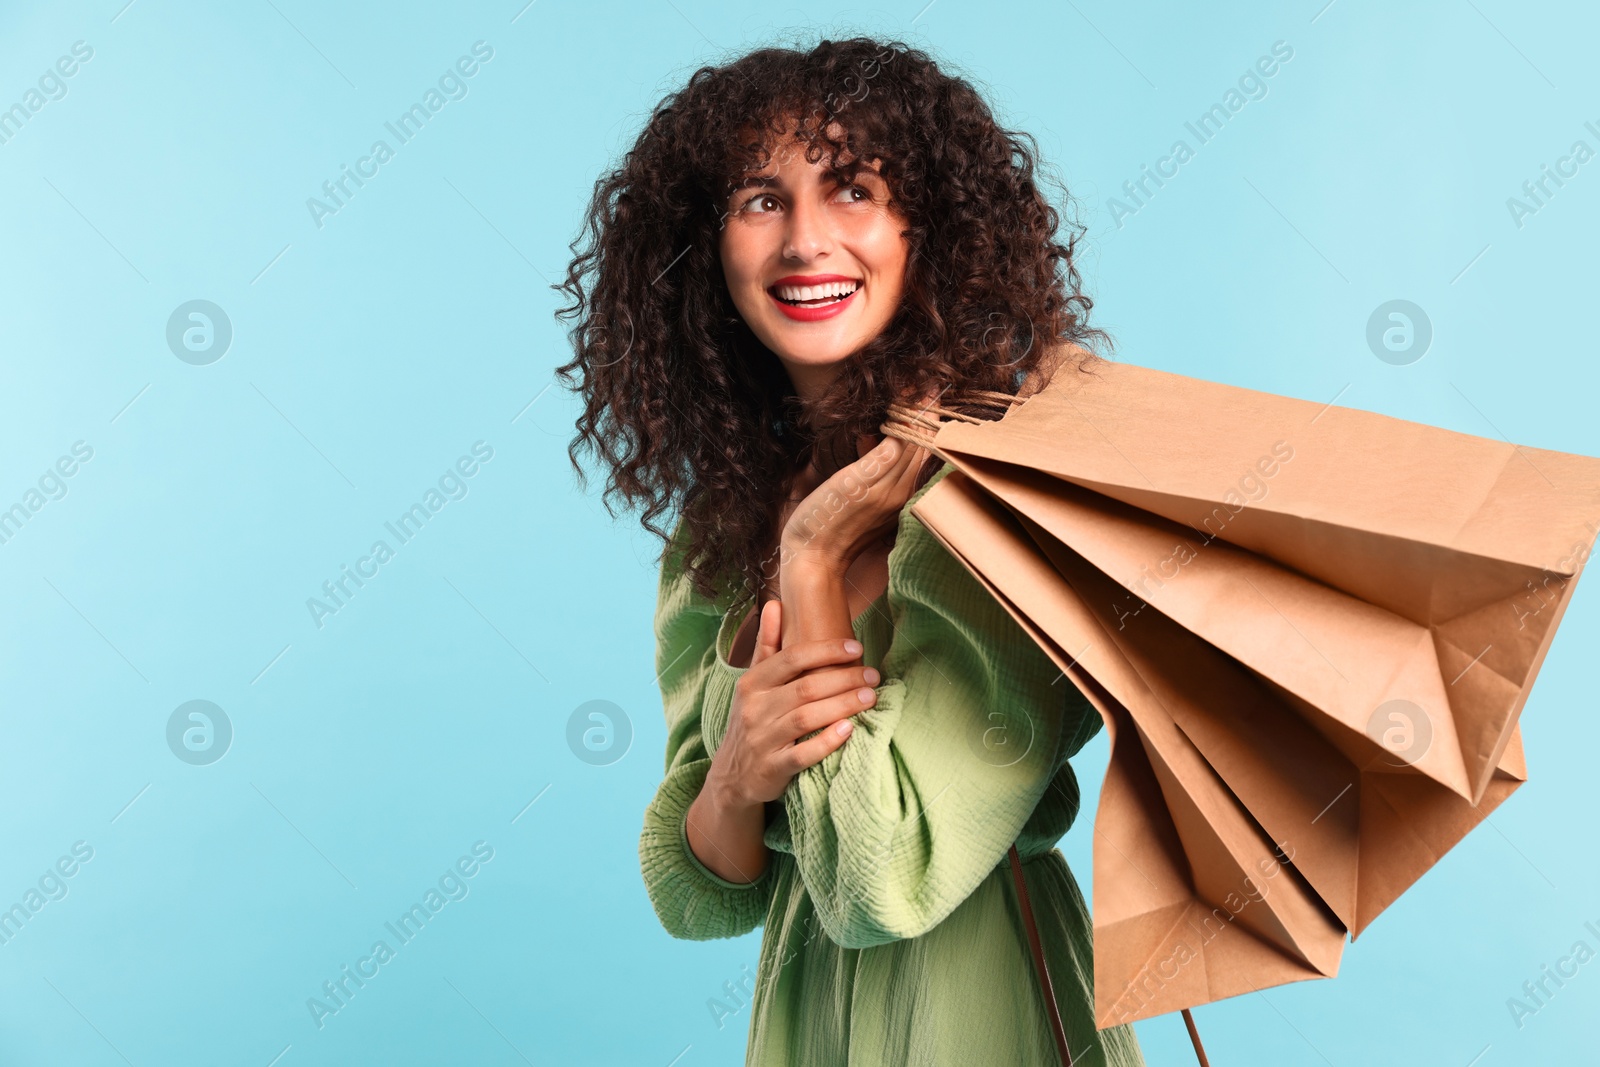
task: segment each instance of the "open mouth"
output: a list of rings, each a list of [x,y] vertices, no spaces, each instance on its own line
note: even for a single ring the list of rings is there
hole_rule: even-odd
[[[862,286],[859,280],[828,282],[815,285],[775,285],[768,288],[769,294],[780,303],[787,306],[801,308],[822,308],[841,303],[854,294]]]

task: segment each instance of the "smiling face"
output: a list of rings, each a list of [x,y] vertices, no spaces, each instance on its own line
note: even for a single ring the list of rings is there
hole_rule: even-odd
[[[908,255],[905,218],[890,206],[888,185],[872,166],[864,163],[848,183],[838,180],[824,158],[809,163],[802,144],[790,141],[776,148],[765,168],[751,174],[730,196],[720,246],[724,277],[737,310],[758,339],[781,360],[802,399],[819,396],[844,362],[885,329],[900,304]]]

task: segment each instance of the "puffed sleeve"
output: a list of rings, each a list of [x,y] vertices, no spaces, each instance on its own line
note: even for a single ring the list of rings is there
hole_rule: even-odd
[[[947,464],[902,509],[889,564],[887,603],[894,634],[882,657],[876,705],[853,716],[856,727],[842,746],[796,776],[783,795],[793,854],[827,935],[842,948],[862,948],[923,934],[950,914],[1002,860],[1049,786],[1056,770],[1082,736],[1087,701],[1075,700],[1076,690],[1048,657],[1001,605],[909,510],[913,504],[954,468]]]
[[[663,557],[654,628],[657,640],[656,665],[667,727],[665,775],[645,812],[639,846],[641,868],[648,895],[662,925],[672,937],[697,940],[733,937],[749,932],[764,921],[773,886],[773,863],[752,883],[737,883],[723,879],[704,866],[689,848],[685,823],[688,808],[699,793],[711,763],[700,729],[707,677],[715,656],[713,642],[722,617],[716,607],[695,592],[681,569],[681,522]]]

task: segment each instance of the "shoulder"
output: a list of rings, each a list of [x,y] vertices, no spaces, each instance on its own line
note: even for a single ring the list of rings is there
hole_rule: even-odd
[[[658,585],[658,598],[664,607],[669,600],[676,610],[716,611],[716,604],[699,592],[687,572],[686,563],[689,546],[689,531],[686,519],[680,515],[663,549],[660,562]]]
[[[887,593],[894,612],[904,621],[907,613],[917,616],[931,615],[947,617],[978,614],[993,599],[982,584],[936,534],[915,515],[913,508],[943,480],[957,472],[953,464],[945,461],[910,497],[900,512],[894,545],[888,558],[889,578]]]
[[[895,572],[895,564],[923,566],[930,565],[944,566],[948,563],[959,564],[942,543],[914,513],[913,509],[935,486],[956,471],[955,466],[946,460],[913,492],[899,512],[894,547],[890,555],[891,577]]]
[[[920,675],[934,693],[959,694],[964,700],[974,688],[983,690],[992,702],[1019,701],[1031,705],[1061,700],[1064,689],[1054,686],[1062,671],[1003,599],[910,510],[940,482],[958,471],[948,461],[913,495],[902,512],[889,567],[888,608],[893,628],[891,649],[884,659],[885,675]]]
[[[663,551],[658,582],[654,627],[658,650],[658,669],[680,656],[688,646],[709,642],[720,623],[722,612],[717,604],[705,598],[696,588],[684,568],[684,552],[687,546],[687,528],[681,516]]]
[[[896,626],[928,635],[945,634],[984,649],[984,655],[1001,660],[1025,660],[1032,663],[1048,658],[995,593],[940,538],[913,513],[913,507],[947,477],[960,473],[947,461],[911,497],[901,512],[895,545],[889,559],[889,604]]]

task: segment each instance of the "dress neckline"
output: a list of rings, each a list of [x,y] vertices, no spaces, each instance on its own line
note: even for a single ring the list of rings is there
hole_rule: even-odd
[[[713,644],[714,668],[734,676],[742,674],[749,667],[735,667],[728,661],[735,626],[731,626],[732,606],[722,614]],[[863,622],[876,611],[886,606],[889,589],[893,584],[896,565],[907,539],[903,529],[897,532],[897,537],[888,555],[890,579],[883,592],[852,620],[852,630],[858,640],[862,639]],[[904,526],[912,506],[937,482],[957,468],[946,460],[937,471],[914,492],[900,511],[899,526]]]

